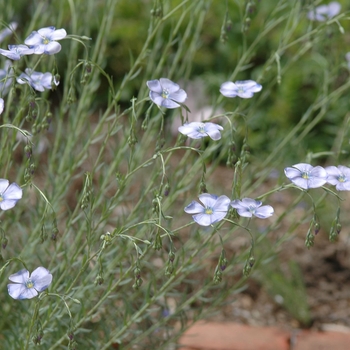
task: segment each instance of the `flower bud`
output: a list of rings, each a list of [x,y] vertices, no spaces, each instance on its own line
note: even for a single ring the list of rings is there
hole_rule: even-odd
[[[95,279],[94,284],[97,285],[102,285],[104,283],[104,279],[99,273]]]
[[[161,237],[159,233],[157,233],[155,240],[153,244],[153,248],[156,250],[160,250],[162,247],[162,241]]]
[[[6,249],[8,242],[8,238],[4,236],[3,238],[2,236],[1,243],[2,249]]]
[[[32,148],[31,144],[28,143],[24,148],[24,151],[27,157],[27,158],[31,158],[32,154]]]

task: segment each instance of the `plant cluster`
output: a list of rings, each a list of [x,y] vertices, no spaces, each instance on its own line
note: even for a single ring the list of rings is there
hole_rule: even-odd
[[[325,68],[323,85],[314,101],[287,134],[259,134],[275,147],[267,158],[258,159],[259,151],[249,143],[258,123],[263,125],[265,116],[261,112],[269,103],[278,104],[273,97],[276,89],[282,89],[288,68],[317,46],[319,38],[330,28],[345,32],[339,21],[346,18],[338,1],[319,6],[319,1],[279,0],[272,13],[264,18],[263,4],[249,0],[235,1],[241,17],[241,27],[234,27],[230,17],[231,5],[227,1],[220,35],[221,45],[228,45],[232,31],[241,34],[242,44],[230,72],[219,71],[216,78],[208,83],[214,91],[209,106],[201,102],[210,98],[194,82],[192,62],[200,49],[199,38],[215,2],[204,0],[153,1],[145,40],[136,57],[130,52],[130,67],[121,80],[115,81],[106,68],[105,54],[110,48],[109,37],[119,1],[108,0],[101,12],[98,34],[91,35],[89,22],[98,6],[93,0],[69,2],[68,16],[66,5],[59,5],[60,23],[66,15],[72,21],[65,28],[59,23],[53,24],[49,12],[41,17],[41,6],[33,10],[29,33],[22,42],[16,32],[25,30],[12,21],[0,34],[0,44],[11,38],[17,41],[0,50],[4,67],[0,72],[0,218],[1,262],[0,299],[3,305],[0,339],[7,348],[28,349],[40,344],[48,349],[66,348],[70,349],[91,348],[106,350],[117,344],[120,348],[169,349],[189,325],[216,309],[243,289],[246,278],[254,271],[258,273],[268,253],[259,250],[259,243],[278,229],[283,233],[277,245],[312,217],[305,241],[306,248],[312,247],[321,226],[318,213],[326,204],[333,210],[333,200],[337,201],[336,215],[331,224],[329,239],[336,242],[341,231],[340,214],[340,195],[326,184],[334,185],[337,191],[350,191],[350,168],[336,163],[345,163],[349,116],[342,127],[335,122],[337,136],[332,150],[314,152],[310,147],[300,160],[300,141],[308,138],[331,106],[335,106],[340,99],[343,110],[350,81],[336,81]],[[279,43],[259,69],[255,70],[260,42],[269,34],[280,35]],[[310,202],[302,217],[286,228],[284,223],[304,199]],[[276,204],[275,196],[284,192],[294,199]],[[349,54],[343,52],[340,66],[347,70]],[[106,104],[98,104],[99,91],[107,91]],[[259,30],[255,39],[248,36],[255,24]],[[283,54],[294,49],[291,60],[283,61]],[[201,274],[205,276],[201,284],[195,277]],[[315,158],[323,165],[311,166]],[[216,50],[227,50],[229,46],[219,46]],[[244,245],[235,244],[243,236]],[[320,187],[323,193],[311,192]],[[300,192],[296,199],[292,190]]]

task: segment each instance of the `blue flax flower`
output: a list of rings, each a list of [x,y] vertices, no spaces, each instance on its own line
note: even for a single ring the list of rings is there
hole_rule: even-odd
[[[350,52],[349,52],[348,53],[347,52],[345,56],[347,63],[348,69],[350,69]]]
[[[337,15],[340,11],[341,10],[341,6],[338,2],[334,1],[332,2],[331,2],[327,5],[321,5],[315,8],[315,9],[308,12],[308,19],[312,20],[321,21],[325,21],[332,18]]]
[[[10,45],[8,46],[9,50],[0,49],[0,54],[12,60],[18,60],[24,55],[29,55],[34,53],[34,49],[32,49],[25,45]]]
[[[25,71],[25,73],[21,73],[19,77],[17,78],[17,82],[20,84],[24,84],[28,83],[36,90],[42,92],[46,89],[52,89],[52,81],[56,86],[60,83],[53,78],[52,74],[48,72],[44,73],[33,71],[31,69],[27,68]]]
[[[304,163],[300,163],[284,169],[286,177],[296,185],[304,189],[315,188],[320,187],[327,182],[327,172],[323,167],[319,166],[314,167],[309,164]]]
[[[47,27],[40,29],[37,31],[33,31],[25,40],[25,44],[30,46],[30,48],[34,49],[34,54],[43,54],[52,55],[58,53],[61,49],[61,45],[56,41],[62,39],[67,36],[65,29],[60,29],[56,30],[52,25],[51,27]]]
[[[1,31],[0,32],[0,43],[8,36],[12,34],[16,29],[18,25],[18,23],[16,22],[12,22],[8,25],[9,26]]]
[[[196,223],[202,226],[208,226],[212,224],[222,220],[226,215],[230,204],[230,200],[227,196],[223,195],[219,197],[215,195],[205,193],[200,195],[199,194],[199,199],[203,204],[203,205],[193,200],[189,205],[184,208],[184,211],[189,214],[196,214],[192,216]]]
[[[9,280],[12,282],[16,282],[7,285],[9,295],[14,299],[30,299],[36,297],[38,293],[43,291],[48,288],[52,281],[52,275],[46,268],[42,267],[38,267],[30,275],[28,270],[24,269],[21,270],[16,273],[9,276]]]
[[[350,168],[340,165],[338,167],[332,166],[326,167],[325,169],[327,173],[327,182],[335,186],[338,191],[349,191],[350,189]]]
[[[262,90],[262,86],[254,81],[252,80],[247,80],[243,81],[236,81],[235,83],[231,82],[226,82],[221,85],[220,90],[221,94],[225,96],[226,97],[234,98],[234,97],[238,96],[242,98],[249,98],[253,97],[254,93],[258,92]]]
[[[273,215],[274,211],[273,207],[269,205],[266,205],[262,206],[262,202],[260,201],[248,198],[244,198],[241,200],[235,200],[230,203],[231,206],[236,209],[238,214],[243,217],[252,217],[253,215],[259,218],[264,219],[269,217]]]
[[[1,115],[4,109],[4,101],[1,97],[0,99],[0,115]]]
[[[199,139],[208,136],[214,140],[218,140],[222,138],[221,137],[220,130],[223,130],[223,127],[217,124],[209,122],[204,123],[200,122],[192,122],[190,123],[186,123],[178,128],[179,132],[193,139]]]
[[[4,69],[0,69],[0,94],[3,96],[7,94],[11,86],[13,78],[12,76],[8,76],[10,65],[11,67],[11,61],[7,60],[6,60],[5,64]]]
[[[147,81],[147,85],[150,90],[149,96],[152,101],[159,106],[162,106],[169,109],[179,108],[181,105],[175,102],[183,103],[187,97],[187,93],[177,84],[168,79],[164,78],[160,78],[159,80],[153,80]]]
[[[9,181],[5,179],[0,179],[0,209],[5,211],[6,210],[13,208],[16,204],[18,200],[22,198],[22,188],[15,183],[11,183],[13,184],[9,185]]]

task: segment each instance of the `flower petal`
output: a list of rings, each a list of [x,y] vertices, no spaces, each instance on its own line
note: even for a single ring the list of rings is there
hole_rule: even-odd
[[[182,103],[185,102],[185,101],[187,97],[187,93],[182,89],[179,90],[175,92],[170,93],[168,97],[170,100],[174,100],[174,101]]]
[[[46,45],[42,44],[38,44],[34,45],[31,45],[30,48],[33,49],[33,54],[38,54],[36,55],[42,54],[44,53],[46,49]]]
[[[31,299],[37,296],[38,294],[38,293],[35,288],[26,288],[24,285],[24,288],[21,293],[18,297],[18,299]]]
[[[6,179],[0,179],[0,194],[4,193],[6,189],[6,187],[7,189],[9,185],[9,181]]]
[[[236,81],[235,84],[238,88],[242,87],[243,88],[246,90],[248,90],[251,92],[258,92],[262,90],[262,85],[259,84],[252,80],[247,80],[243,81]]]
[[[246,91],[242,92],[238,92],[237,95],[242,98],[252,98],[254,95],[254,93],[250,91]]]
[[[33,53],[33,49],[31,49],[26,45],[21,44],[19,45],[8,45],[9,50],[11,51],[15,51],[22,55],[32,54]]]
[[[193,139],[199,139],[207,136],[208,135],[197,130],[200,128],[200,127],[202,123],[196,122],[195,122],[188,124],[184,124],[184,125],[179,127],[178,130],[181,133]]]
[[[204,213],[200,213],[202,214],[197,214],[192,216],[193,220],[198,224],[202,226],[207,226],[211,225],[212,221],[211,215],[206,214]]]
[[[169,108],[167,109],[172,109],[180,107],[181,106],[177,103],[169,99],[163,99],[162,104],[160,104],[164,107]]]
[[[45,46],[45,48],[44,53],[48,55],[52,55],[58,53],[60,50],[61,52],[61,46],[58,42],[54,41],[50,42]]]
[[[18,23],[16,22],[11,22],[8,27],[0,31],[0,43],[4,41],[5,38],[13,33],[16,29],[18,25]]]
[[[53,26],[48,27],[42,28],[38,30],[39,35],[46,38],[50,38],[53,33],[54,33],[55,29],[55,27]]]
[[[1,201],[0,204],[0,209],[4,211],[5,211],[12,208],[16,205],[17,201],[18,200],[14,200],[8,199],[7,200]]]
[[[238,88],[237,87],[234,83],[229,81],[230,82],[223,82],[225,83],[221,84],[220,89],[221,94],[225,96],[226,97],[232,97],[230,98],[237,96],[237,92]]]
[[[51,89],[53,87],[51,86],[52,80],[52,74],[48,72],[46,73],[44,73],[41,79],[41,83],[43,87],[47,89]]]
[[[13,274],[8,277],[10,281],[18,283],[25,284],[26,282],[29,278],[29,271],[25,269],[23,269],[17,272],[18,273]]]
[[[25,285],[23,284],[8,284],[7,286],[9,295],[14,299],[20,299],[20,295],[22,295],[25,291],[27,289]]]
[[[11,51],[0,49],[0,54],[12,60],[19,60],[21,58],[20,54],[16,53],[18,52]]]
[[[61,28],[56,30],[50,35],[50,39],[53,40],[60,40],[66,37],[67,35],[67,33],[65,29]]]
[[[205,207],[213,208],[215,205],[218,199],[219,198],[215,195],[214,195],[207,193],[203,193],[198,196],[198,197],[200,201],[204,204],[204,208]]]
[[[308,180],[301,177],[296,177],[294,178],[290,178],[290,179],[292,182],[293,183],[299,187],[303,188],[304,189],[308,189],[309,187],[309,182]]]
[[[210,214],[211,224],[221,221],[227,214],[227,210],[225,211],[215,211],[211,216]]]
[[[327,173],[327,182],[333,185],[337,185],[339,181],[338,179],[342,174],[342,173],[338,167],[332,166],[328,166],[330,167],[326,167],[325,169]]]
[[[180,86],[177,84],[166,78],[160,78],[160,83],[162,87],[162,90],[167,90],[170,94],[173,93],[174,93],[180,90]]]
[[[23,191],[21,187],[15,183],[12,183],[6,190],[3,194],[3,195],[6,200],[11,199],[18,200],[22,198]]]
[[[48,288],[52,281],[52,274],[50,274],[49,270],[43,267],[39,267],[33,271],[30,278],[34,284],[34,288],[39,292],[41,292],[46,289]]]
[[[0,115],[1,115],[4,109],[4,101],[1,97],[0,99]]]
[[[317,188],[322,186],[327,182],[326,178],[317,177],[313,177],[308,180],[308,188]]]
[[[157,104],[158,106],[162,106],[163,101],[164,99],[160,94],[156,92],[150,91],[149,94],[149,96],[153,103]]]
[[[30,46],[33,45],[38,45],[42,43],[42,37],[37,31],[33,31],[25,40],[24,42],[25,44]]]
[[[336,185],[336,189],[339,191],[350,191],[350,181],[342,182],[337,181],[339,182]]]
[[[230,203],[230,205],[234,208],[239,209],[239,208],[243,209],[247,209],[256,208],[260,206],[261,206],[262,203],[253,199],[249,198],[243,198],[241,202],[240,200],[235,200]]]
[[[202,213],[206,210],[205,209],[202,205],[195,201],[192,201],[189,205],[184,208],[184,211],[189,214],[193,214]]]
[[[221,139],[221,135],[220,130],[224,130],[222,129],[224,128],[217,124],[208,122],[209,123],[205,123],[205,130],[207,134],[208,134],[210,138],[216,141],[220,139]]]
[[[321,166],[317,166],[315,167],[310,171],[310,175],[315,176],[313,177],[318,177],[326,179],[327,178],[327,174],[326,170],[322,167]]]
[[[217,198],[215,205],[213,206],[214,214],[215,214],[218,212],[223,212],[227,213],[230,202],[230,200],[227,196],[223,195],[221,195],[221,196]]]
[[[264,219],[269,217],[273,215],[274,211],[273,207],[269,205],[265,205],[256,209],[254,215],[259,218]]]
[[[335,1],[328,4],[328,17],[331,18],[335,16],[339,13],[341,9],[341,4]]]
[[[294,165],[291,167],[298,169],[302,172],[308,172],[312,170],[313,168],[314,167],[309,164],[305,163],[299,163]]]
[[[162,87],[159,81],[160,80],[151,80],[146,82],[147,85],[150,90],[159,94],[162,94]]]
[[[339,165],[338,168],[342,174],[346,175],[345,176],[350,178],[350,168],[345,166]]]
[[[237,208],[237,212],[240,216],[245,217],[252,217],[253,214],[247,209],[245,208]]]
[[[301,175],[301,174],[300,170],[296,169],[297,168],[288,167],[284,169],[285,174],[287,178],[291,180],[292,179],[298,177],[302,176]]]

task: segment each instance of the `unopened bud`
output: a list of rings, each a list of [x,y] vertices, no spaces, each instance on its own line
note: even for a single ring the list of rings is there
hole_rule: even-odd
[[[6,249],[8,243],[8,239],[7,237],[3,237],[1,241],[1,243],[2,249]]]
[[[337,223],[336,228],[337,233],[340,234],[342,227],[343,226],[339,223]]]

